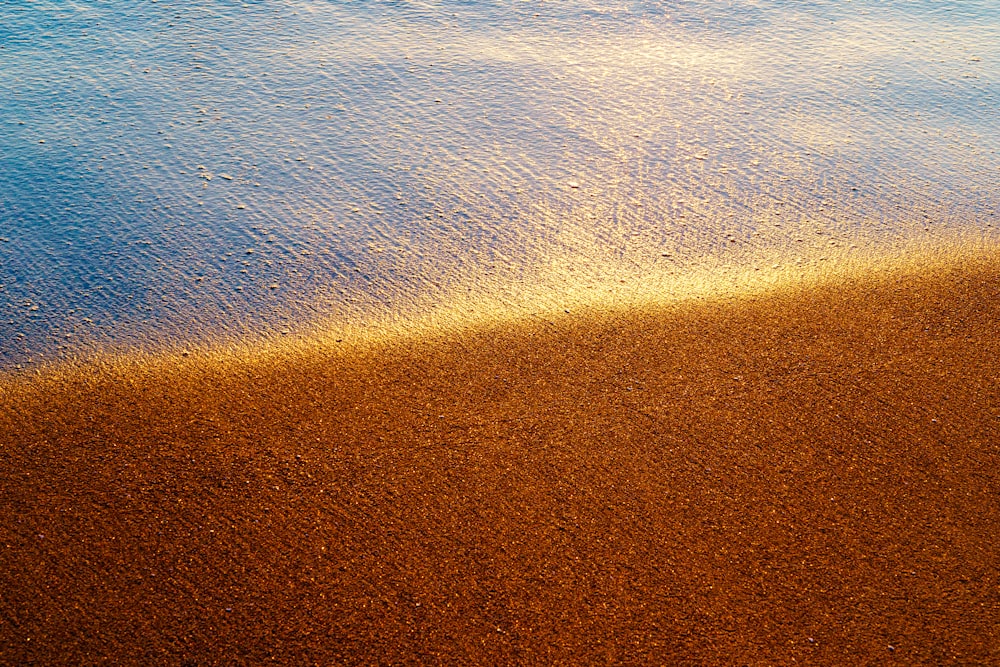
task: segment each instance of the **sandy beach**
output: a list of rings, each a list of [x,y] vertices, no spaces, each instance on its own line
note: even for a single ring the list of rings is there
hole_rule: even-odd
[[[8,378],[0,391],[0,664],[793,664],[996,664],[1000,659],[1000,267],[993,255],[885,273],[852,274],[817,286],[655,308],[575,314],[340,353],[335,347],[213,365],[193,354],[172,364],[111,366]]]

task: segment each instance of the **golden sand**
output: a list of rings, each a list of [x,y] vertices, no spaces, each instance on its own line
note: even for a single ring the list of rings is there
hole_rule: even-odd
[[[584,664],[991,663],[1000,662],[1000,267],[994,252],[971,259],[905,266],[735,297],[576,312],[490,324],[451,335],[398,337],[368,346],[306,345],[273,354],[189,357],[78,368],[4,380],[0,398],[0,664],[339,664],[343,663]]]

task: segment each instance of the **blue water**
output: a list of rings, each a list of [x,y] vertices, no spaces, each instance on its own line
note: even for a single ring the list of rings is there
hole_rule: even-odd
[[[994,233],[1000,200],[1000,6],[996,2],[512,2],[0,2],[0,369],[94,350],[292,331],[315,318],[404,310],[454,289],[531,280],[533,266],[557,253],[603,272],[617,264],[636,275],[667,260],[680,271],[709,257],[745,262],[768,252],[800,253],[801,244],[867,245],[944,228]]]

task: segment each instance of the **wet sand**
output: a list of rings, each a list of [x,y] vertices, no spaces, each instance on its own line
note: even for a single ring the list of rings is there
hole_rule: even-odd
[[[1000,270],[995,256],[894,273],[857,275],[806,289],[643,310],[578,314],[351,351],[321,348],[218,364],[193,355],[170,364],[129,364],[4,382],[0,411],[0,663],[7,664],[790,664],[997,664],[1000,660]]]

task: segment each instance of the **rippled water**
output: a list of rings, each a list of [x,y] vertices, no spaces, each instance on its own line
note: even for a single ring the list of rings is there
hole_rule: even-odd
[[[810,261],[948,230],[992,236],[1000,200],[1000,9],[996,2],[584,1],[179,2],[0,2],[0,367],[24,365],[99,347],[123,348],[293,331],[320,318],[355,320],[411,311],[466,293],[504,293],[557,276],[566,283],[678,275],[697,267]]]

